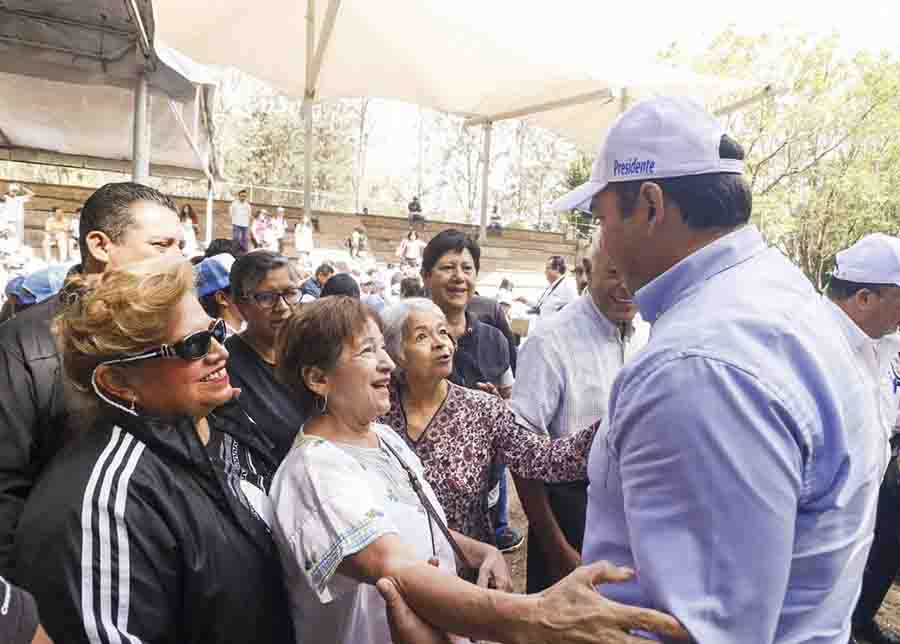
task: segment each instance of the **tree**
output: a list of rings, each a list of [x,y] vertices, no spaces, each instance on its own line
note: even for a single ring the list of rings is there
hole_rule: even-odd
[[[836,253],[869,232],[880,231],[896,234],[900,227],[900,170],[895,162],[900,158],[900,65],[888,54],[861,53],[851,57],[842,52],[838,37],[819,38],[782,32],[773,35],[743,36],[728,30],[715,39],[707,52],[690,62],[698,72],[765,80],[786,91],[727,117],[727,127],[746,150],[746,173],[754,195],[754,220],[770,243],[782,249],[822,290]],[[675,46],[662,56],[667,60],[683,60]]]
[[[374,126],[369,113],[370,98],[360,98],[353,102],[353,106],[358,122],[355,142],[356,148],[355,170],[352,179],[354,206],[356,212],[360,212],[360,192],[365,179],[366,163],[370,135]]]

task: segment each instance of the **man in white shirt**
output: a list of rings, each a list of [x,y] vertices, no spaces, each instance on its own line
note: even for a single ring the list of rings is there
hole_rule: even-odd
[[[637,315],[631,296],[598,237],[594,242],[590,258],[585,261],[588,283],[584,293],[561,311],[547,318],[522,346],[519,356],[517,376],[510,405],[521,425],[558,438],[592,425],[606,416],[609,394],[614,380],[624,363],[647,342],[650,327]],[[517,487],[529,518],[530,532],[528,543],[527,593],[541,592],[579,565],[585,520],[587,482],[554,485],[518,480]]]
[[[859,337],[858,346],[862,365],[871,373],[880,403],[880,416],[885,433],[889,437],[895,434],[900,390],[900,357],[896,334],[900,319],[900,239],[882,234],[870,234],[836,256],[836,267],[826,293],[832,303],[852,322]],[[882,628],[873,620],[900,569],[900,549],[897,541],[900,536],[900,473],[897,462],[898,441],[892,438],[892,455],[880,489],[873,540],[863,577],[862,588],[853,617],[853,635],[874,644],[900,644],[900,635]]]
[[[548,282],[548,286],[537,301],[533,303],[522,297],[516,299],[532,307],[532,312],[542,321],[574,300],[578,295],[576,286],[572,279],[568,278],[565,258],[559,255],[550,256],[545,265],[545,276]]]
[[[247,200],[247,190],[241,190],[238,194],[238,199],[233,201],[230,206],[230,212],[233,230],[233,240],[240,248],[244,252],[249,251],[249,228],[252,215],[252,208],[250,204]]]

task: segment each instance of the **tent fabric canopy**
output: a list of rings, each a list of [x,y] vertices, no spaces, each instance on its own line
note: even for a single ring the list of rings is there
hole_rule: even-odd
[[[147,79],[150,92],[151,163],[203,171],[216,176],[211,110],[216,83],[207,70],[179,52],[155,41],[155,21],[150,0],[82,0],[62,3],[57,0],[7,0],[0,5],[0,141],[2,145],[118,160],[131,160],[133,151],[134,86],[142,74]]]
[[[336,6],[336,17],[323,55],[314,100],[367,96],[404,101],[467,117],[493,117],[587,94],[597,96],[579,105],[535,113],[526,118],[567,138],[583,149],[594,149],[600,135],[622,107],[614,97],[626,87],[630,100],[665,93],[691,96],[712,105],[723,97],[748,88],[748,84],[703,76],[658,65],[609,60],[604,70],[563,67],[534,60],[525,42],[518,52],[500,47],[489,38],[470,29],[458,16],[437,13],[434,4],[418,0],[392,0],[373,4],[370,0],[315,0],[316,47],[320,47],[330,6]],[[245,2],[221,0],[211,3],[184,3],[179,0],[154,0],[157,36],[203,63],[234,66],[266,82],[288,95],[303,98],[306,92],[306,28],[307,0],[270,0],[249,10]]]

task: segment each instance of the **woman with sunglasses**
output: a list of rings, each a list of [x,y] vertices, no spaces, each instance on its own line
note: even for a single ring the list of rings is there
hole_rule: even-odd
[[[267,457],[250,419],[233,400],[240,392],[231,386],[226,370],[225,322],[207,318],[195,295],[192,267],[183,260],[157,259],[105,273],[94,286],[83,288],[57,319],[56,330],[73,396],[82,397],[82,430],[44,473],[28,500],[16,533],[16,580],[36,597],[47,632],[58,642],[205,642],[293,642],[293,632],[270,531],[271,508],[266,495],[276,464]]]

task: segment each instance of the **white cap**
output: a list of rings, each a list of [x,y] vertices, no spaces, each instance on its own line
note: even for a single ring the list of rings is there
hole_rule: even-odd
[[[881,233],[874,233],[864,237],[848,248],[838,253],[833,277],[841,280],[865,284],[891,284],[900,286],[900,239]]]
[[[696,102],[685,98],[659,97],[637,103],[617,118],[600,147],[588,181],[555,201],[552,205],[554,211],[566,211],[574,209],[589,211],[592,198],[610,183],[716,173],[743,174],[744,161],[719,158],[719,148],[724,131],[718,121]]]

